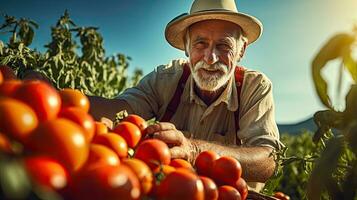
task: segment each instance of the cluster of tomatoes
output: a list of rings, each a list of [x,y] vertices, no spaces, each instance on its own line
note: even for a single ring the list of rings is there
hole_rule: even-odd
[[[25,168],[34,183],[46,189],[57,192],[66,199],[107,199],[193,199],[198,200],[209,199],[246,199],[248,191],[247,185],[241,176],[242,169],[238,161],[230,157],[220,156],[211,151],[206,151],[199,154],[193,167],[188,161],[181,159],[171,159],[169,148],[164,142],[154,139],[146,139],[145,135],[146,121],[137,115],[128,115],[110,131],[104,123],[95,121],[88,112],[90,105],[88,98],[78,90],[66,89],[58,91],[47,83],[36,80],[23,81],[15,79],[5,80],[0,72],[0,152],[8,154],[20,154]],[[131,148],[135,153],[129,154]]]

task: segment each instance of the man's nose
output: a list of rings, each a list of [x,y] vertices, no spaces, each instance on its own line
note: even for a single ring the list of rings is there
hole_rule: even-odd
[[[205,53],[204,60],[206,63],[206,64],[210,65],[216,63],[218,61],[218,57],[216,52],[214,48],[210,48],[212,49],[207,49]]]

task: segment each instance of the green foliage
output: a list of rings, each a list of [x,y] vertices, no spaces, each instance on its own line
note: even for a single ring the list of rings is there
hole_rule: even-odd
[[[66,88],[73,88],[78,89],[88,95],[103,96],[101,97],[113,98],[126,88],[136,84],[140,79],[142,75],[142,71],[137,68],[131,78],[127,78],[127,71],[131,58],[122,54],[118,54],[108,57],[105,56],[105,50],[103,44],[103,38],[96,27],[79,27],[70,18],[69,14],[66,10],[64,14],[51,29],[52,40],[45,46],[47,50],[44,54],[28,47],[31,43],[35,34],[34,29],[38,28],[37,24],[31,20],[22,18],[18,21],[15,17],[5,16],[4,24],[0,27],[0,31],[11,34],[7,45],[0,41],[0,64],[12,67],[20,78],[24,78],[29,71],[37,71],[47,77],[53,85],[59,89]],[[80,47],[81,53],[76,52]],[[79,45],[77,44],[79,39]]]
[[[357,36],[357,31],[350,34],[339,34],[333,37],[327,42],[316,56],[312,64],[313,75],[315,86],[321,100],[329,110],[317,112],[314,116],[314,120],[318,127],[318,131],[314,135],[314,142],[318,141],[333,130],[333,134],[329,139],[319,158],[316,162],[309,179],[307,190],[307,195],[308,199],[320,199],[324,191],[328,193],[329,198],[334,199],[353,199],[357,198],[357,161],[356,156],[357,118],[357,78],[357,63],[352,56],[352,51],[355,47]],[[339,112],[335,110],[327,92],[326,87],[319,87],[327,84],[321,76],[321,69],[330,61],[338,58],[341,62],[341,66],[347,69],[354,81],[346,98],[346,104],[344,112]],[[338,79],[342,80],[342,76]]]
[[[339,34],[331,38],[321,49],[312,62],[312,73],[316,91],[321,101],[327,108],[327,110],[317,111],[314,116],[314,120],[318,128],[314,134],[305,133],[298,136],[290,136],[286,135],[282,137],[282,141],[286,144],[287,149],[277,153],[277,160],[279,167],[276,174],[267,184],[264,191],[269,194],[277,190],[282,191],[289,195],[294,199],[330,199],[334,200],[343,199],[357,199],[357,100],[357,63],[352,56],[357,40],[357,31],[350,34]],[[342,71],[345,69],[349,72],[354,82],[351,87],[346,97],[346,104],[344,112],[335,110],[333,103],[327,92],[328,84],[321,75],[321,71],[329,61],[336,59],[340,60],[340,76],[338,82],[341,91]]]

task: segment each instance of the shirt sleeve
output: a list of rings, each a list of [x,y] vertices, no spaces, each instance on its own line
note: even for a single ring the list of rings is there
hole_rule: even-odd
[[[244,146],[266,146],[278,149],[281,149],[284,145],[280,142],[279,137],[279,133],[275,119],[275,112],[272,88],[272,84],[270,80],[263,74],[253,75],[248,72],[245,78],[242,89],[240,107],[240,129],[237,134],[240,139],[241,139]]]
[[[147,120],[155,117],[157,112],[158,112],[160,101],[159,95],[156,88],[157,80],[157,72],[158,71],[154,70],[141,79],[137,86],[132,87],[127,89],[116,98],[118,99],[125,100],[131,107],[133,109],[134,113],[139,115]]]

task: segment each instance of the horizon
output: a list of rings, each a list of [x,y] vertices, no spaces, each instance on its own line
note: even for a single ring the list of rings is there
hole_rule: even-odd
[[[336,0],[316,0],[312,2],[308,0],[302,0],[291,2],[272,0],[256,3],[246,0],[236,0],[238,10],[247,14],[257,17],[264,25],[263,35],[257,42],[249,46],[241,64],[249,68],[260,71],[267,75],[273,83],[273,90],[275,105],[276,120],[278,124],[292,124],[307,120],[318,110],[324,109],[316,95],[311,77],[310,63],[314,56],[325,42],[336,33],[351,31],[353,26],[357,21],[357,0],[344,0],[344,4]],[[71,17],[78,26],[97,26],[104,39],[104,45],[107,56],[117,53],[123,53],[132,58],[128,72],[132,72],[137,66],[144,71],[144,75],[150,72],[156,66],[167,63],[172,59],[185,57],[183,52],[175,49],[166,42],[163,34],[166,24],[175,17],[189,10],[192,0],[169,1],[159,0],[150,2],[143,0],[132,1],[104,0],[99,3],[93,0],[85,1],[80,0],[63,2],[34,0],[30,1],[19,0],[13,1],[7,1],[1,0],[0,14],[6,14],[19,18],[23,17],[32,19],[38,23],[40,27],[35,32],[35,39],[30,47],[44,51],[44,45],[51,41],[50,28],[67,8]],[[325,78],[333,84],[328,90],[334,98],[337,73],[336,62],[331,62],[324,71]],[[347,92],[349,79],[343,90],[342,94]],[[336,99],[342,105],[337,105],[339,109],[343,109],[343,101]],[[0,35],[0,39],[5,42],[8,36]]]

